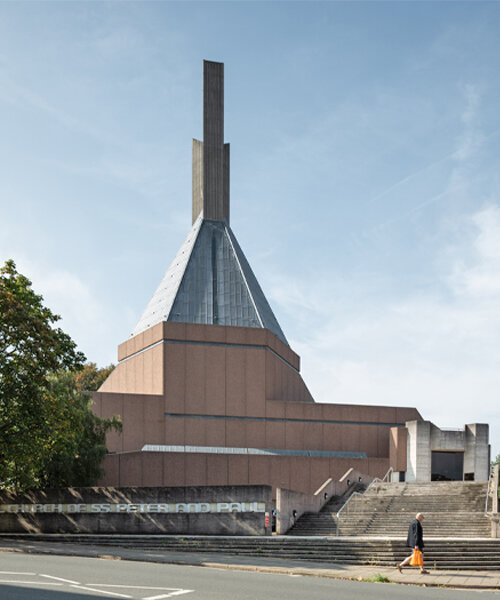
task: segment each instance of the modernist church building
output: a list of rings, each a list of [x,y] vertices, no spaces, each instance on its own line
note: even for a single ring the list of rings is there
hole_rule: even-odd
[[[102,486],[180,486],[265,484],[312,494],[327,478],[339,479],[351,466],[369,475],[382,477],[392,466],[392,480],[427,481],[432,479],[487,480],[489,468],[488,424],[468,424],[461,430],[442,430],[425,420],[416,408],[401,406],[378,406],[315,402],[300,374],[300,357],[292,350],[230,226],[229,144],[224,143],[224,64],[204,60],[203,83],[203,141],[193,140],[193,167],[192,228],[139,319],[131,336],[118,347],[118,365],[94,396],[94,412],[103,417],[121,415],[124,431],[109,433]]]

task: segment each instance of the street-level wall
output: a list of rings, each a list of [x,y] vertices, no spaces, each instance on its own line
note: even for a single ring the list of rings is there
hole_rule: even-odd
[[[35,490],[20,494],[0,492],[0,530],[4,533],[85,533],[225,535],[267,535],[271,534],[270,519],[272,508],[270,487],[262,485],[244,486],[194,486],[162,488],[158,487],[118,488],[109,487],[89,488],[70,488]]]

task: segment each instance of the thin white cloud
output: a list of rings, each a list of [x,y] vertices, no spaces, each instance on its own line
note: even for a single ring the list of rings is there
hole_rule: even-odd
[[[37,260],[12,250],[7,255],[4,249],[0,247],[1,264],[9,257],[15,261],[17,270],[30,279],[35,292],[43,296],[43,303],[54,313],[61,317],[56,326],[61,327],[76,343],[79,349],[84,352],[89,360],[102,366],[116,361],[116,346],[124,337],[122,329],[124,322],[133,323],[132,309],[123,304],[109,306],[99,293],[75,273],[49,266]]]
[[[464,217],[460,227],[455,230],[453,239],[442,239],[441,254],[435,258],[440,267],[432,287],[398,301],[375,296],[376,274],[368,280],[337,280],[328,284],[329,276],[312,272],[307,280],[287,282],[281,275],[270,294],[283,312],[298,315],[297,334],[290,344],[302,357],[303,376],[316,400],[322,402],[416,406],[424,417],[442,426],[459,426],[471,422],[488,422],[492,425],[491,437],[495,452],[500,451],[500,416],[497,409],[500,391],[500,222],[500,204],[492,204],[474,214]],[[320,311],[321,327],[310,327],[314,309]]]

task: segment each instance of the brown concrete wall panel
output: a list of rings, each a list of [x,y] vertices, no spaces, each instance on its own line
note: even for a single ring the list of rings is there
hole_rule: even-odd
[[[157,394],[164,394],[164,361],[165,345],[161,344],[146,351],[145,355],[152,356],[152,369],[153,373],[152,384],[152,393]]]
[[[304,423],[304,448],[310,450],[323,450],[323,425],[320,423]]]
[[[389,435],[390,429],[387,427],[377,427],[378,435],[378,450],[377,457],[384,457],[389,458]]]
[[[149,444],[158,445],[164,444],[164,426],[165,422],[164,411],[164,400],[159,396],[143,396],[142,401],[144,408],[144,423],[145,431],[144,435],[145,443]]]
[[[285,415],[286,403],[278,400],[271,400],[266,403],[266,417],[276,419],[284,419]]]
[[[194,486],[207,485],[207,455],[199,454],[193,454],[187,453],[185,456],[185,485]]]
[[[323,450],[330,451],[338,451],[342,450],[342,440],[344,433],[343,426],[338,424],[328,423],[323,424]]]
[[[128,342],[127,341],[120,343],[118,346],[117,357],[118,361],[120,361],[124,359],[127,355]]]
[[[143,387],[141,392],[145,394],[154,394],[163,393],[161,387],[155,389],[155,384],[157,380],[157,377],[155,377],[153,361],[153,351],[156,349],[150,349],[142,354],[143,358]],[[161,363],[159,368],[163,371],[163,366]],[[161,380],[163,380],[163,372],[161,374]]]
[[[228,485],[228,455],[220,455],[214,454],[207,456],[207,485]]]
[[[140,396],[134,395],[127,395],[124,400],[122,417],[123,425],[123,430],[122,434],[123,440],[123,451],[140,450],[145,443],[144,418],[144,406]]]
[[[290,489],[299,491],[310,490],[311,486],[310,478],[311,472],[309,459],[302,457],[290,457]]]
[[[187,454],[167,453],[163,463],[163,485],[167,487],[170,486],[182,486],[186,485],[186,458]]]
[[[286,418],[291,419],[304,419],[304,404],[300,402],[285,402],[285,414]]]
[[[286,445],[286,441],[285,422],[270,421],[266,421],[265,424],[265,448],[272,449],[285,449]]]
[[[279,457],[272,457],[271,468],[272,482],[275,487],[273,491],[273,496],[277,495],[275,488],[280,487],[290,489],[291,483],[290,476],[291,470],[290,466],[292,457],[285,457],[281,456]]]
[[[163,461],[166,454],[159,452],[157,453],[142,453],[141,457],[142,475],[142,486],[150,487],[163,486]]]
[[[228,455],[228,485],[244,485],[248,484],[249,478],[249,469],[248,456]]]
[[[294,422],[286,422],[285,427],[285,449],[301,449],[305,448],[304,443],[304,423],[302,422],[292,423]]]
[[[98,485],[115,486],[119,486],[119,480],[120,456],[115,454],[113,455],[109,454],[105,457],[101,466],[104,472],[103,476],[99,479]]]
[[[394,471],[407,471],[407,429],[400,427],[393,427],[390,429],[389,444],[389,455],[390,465]]]
[[[246,416],[263,416],[265,413],[265,357],[266,350],[261,349],[246,350],[246,369],[245,373],[246,403]]]
[[[186,427],[185,423],[186,419],[182,418],[172,417],[165,417],[164,426],[164,441],[161,443],[168,445],[185,445],[186,443],[185,433]]]
[[[360,451],[362,451],[366,453],[368,457],[374,457],[378,456],[379,449],[378,446],[378,426],[361,426],[361,433],[362,443]]]
[[[419,412],[416,408],[396,407],[396,418],[398,423],[406,423],[407,421],[418,420],[423,420]]]
[[[303,414],[305,419],[315,419],[322,420],[322,412],[320,406],[316,404],[304,403],[302,405]]]
[[[144,348],[146,348],[153,344],[153,328],[148,328],[143,333],[142,331]]]
[[[209,326],[199,324],[191,323],[185,323],[186,330],[185,328],[186,334],[186,339],[193,341],[200,341],[204,342],[207,341],[207,331]]]
[[[270,352],[266,352],[266,399],[274,401],[277,400],[284,400],[278,395],[277,380],[277,374],[276,359]]]
[[[99,388],[99,392],[124,392],[126,389],[122,382],[123,382],[123,377],[125,365],[123,364],[118,364]]]
[[[185,404],[186,382],[187,378],[186,373],[186,350],[187,346],[182,344],[167,344],[164,345],[165,361],[165,404],[166,412],[177,413],[185,413]]]
[[[131,363],[131,367],[135,372],[135,378],[134,376],[135,384],[135,393],[139,394],[146,393],[151,393],[146,387],[144,379],[144,362],[145,354],[146,353],[142,352],[136,356],[127,361]]]
[[[246,397],[245,382],[246,354],[247,350],[240,348],[226,348],[226,415],[245,416],[246,412]]]
[[[251,345],[260,345],[265,346],[267,342],[267,330],[260,328],[246,328],[247,332],[246,331],[247,337],[247,343]]]
[[[207,326],[200,326],[204,328],[204,337],[205,341],[209,342],[218,343],[226,343],[226,326],[218,325],[211,325]]]
[[[352,425],[347,425],[343,427],[342,443],[341,446],[342,451],[353,452],[358,452],[359,448],[360,426]]]
[[[268,482],[271,480],[270,463],[269,457],[265,456],[252,455],[248,455],[249,469],[249,481],[255,482],[262,481]]]
[[[133,367],[134,356],[123,363],[124,370],[125,374],[125,390],[129,393],[136,393],[135,382],[135,370]]]
[[[375,477],[379,477],[380,478],[384,477],[387,472],[389,468],[389,462],[388,458],[380,458],[378,459],[370,459],[366,462],[368,462],[368,468],[365,472]]]
[[[248,423],[244,421],[232,420],[226,420],[226,443],[227,447],[247,447],[246,431]]]
[[[275,362],[276,384],[276,398],[284,400],[288,400],[285,394],[284,385],[285,378],[284,375],[285,365],[277,357],[273,357]]]
[[[206,409],[209,414],[218,415],[224,415],[226,410],[226,348],[213,346],[205,350],[205,387]]]
[[[102,394],[101,398],[102,404],[101,414],[102,418],[110,418],[114,416],[120,416],[123,422],[123,409],[124,395],[120,395]],[[123,451],[123,445],[124,437],[122,432],[118,432],[113,430],[107,432],[106,437],[106,446],[110,452],[118,452]]]
[[[228,445],[226,442],[226,422],[222,420],[208,419],[205,424],[206,430],[206,445],[211,447],[215,447],[220,446],[224,447]]]
[[[142,486],[142,473],[143,469],[142,460],[142,453],[139,452],[135,453],[128,453],[120,455],[120,487],[124,487],[131,486],[131,487]]]
[[[266,423],[259,421],[251,421],[246,423],[246,440],[248,448],[268,448],[266,441]]]
[[[185,430],[185,444],[195,446],[206,446],[206,434],[207,424],[204,419],[196,418],[184,418]],[[177,417],[175,420],[178,421]]]
[[[365,465],[367,460],[361,459],[329,458],[329,469],[330,475],[334,480],[339,480],[350,467],[354,467],[364,472],[362,468],[358,464]]]
[[[360,425],[349,425],[348,433],[346,442],[344,449],[347,452],[362,452],[362,447],[361,436],[362,438],[361,430],[365,428]]]
[[[179,340],[183,340],[187,339],[186,332],[186,323],[170,322],[163,322],[163,339]]]
[[[248,339],[248,330],[251,328],[243,327],[225,327],[226,335],[226,343],[231,344],[243,344],[245,345],[249,343]]]
[[[203,346],[191,345],[187,345],[185,349],[186,365],[186,376],[185,413],[201,414],[205,414],[205,357],[206,351]]]
[[[329,459],[325,457],[326,458],[320,458],[310,463],[311,472],[310,479],[311,492],[309,493],[313,493],[330,477],[329,466]]]

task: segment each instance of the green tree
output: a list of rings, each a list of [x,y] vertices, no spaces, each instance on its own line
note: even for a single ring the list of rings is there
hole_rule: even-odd
[[[95,485],[103,473],[101,463],[107,453],[105,442],[106,432],[112,429],[121,430],[121,421],[116,417],[104,420],[91,412],[92,392],[97,390],[115,366],[98,369],[95,363],[86,363],[82,370],[68,371],[60,371],[49,378],[51,394],[61,406],[61,412],[67,425],[54,446],[53,453],[44,469],[41,482],[44,487],[87,486]]]
[[[40,473],[71,424],[67,417],[67,407],[51,393],[51,373],[82,369],[85,356],[76,350],[76,345],[68,335],[53,325],[61,318],[43,305],[43,298],[35,293],[29,280],[17,271],[14,261],[8,260],[0,270],[0,487],[19,490],[35,486],[40,483]]]

